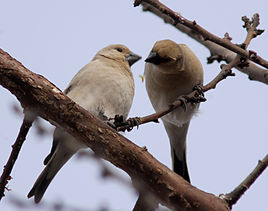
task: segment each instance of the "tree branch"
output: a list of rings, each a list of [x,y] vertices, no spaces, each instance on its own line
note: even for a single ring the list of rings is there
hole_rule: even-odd
[[[177,13],[172,10],[157,0],[143,0],[140,2],[144,3],[145,2],[149,4],[157,9],[162,13],[168,16],[173,19],[174,23],[174,25],[181,24],[189,28],[202,36],[204,40],[209,40],[230,50],[248,59],[249,59],[262,66],[268,68],[268,61],[265,60],[259,56],[254,58],[251,58],[248,52],[236,45],[231,43],[226,40],[216,36],[203,28],[199,25],[198,25],[196,21],[190,21],[184,17]],[[134,2],[134,6],[138,6],[137,2],[136,5]]]
[[[244,181],[231,192],[227,194],[221,194],[220,197],[226,201],[229,204],[230,210],[232,207],[250,187],[255,181],[262,173],[267,167],[268,165],[268,153],[263,160],[259,161],[257,166],[256,167]]]
[[[42,76],[35,74],[27,69],[20,63],[11,57],[5,52],[0,49],[0,84],[14,94],[18,98],[23,108],[30,108],[38,115],[55,125],[59,125],[74,137],[88,146],[100,157],[109,161],[129,174],[132,179],[140,181],[145,184],[145,188],[151,192],[164,205],[175,210],[188,208],[186,210],[212,210],[223,211],[230,210],[225,202],[216,196],[204,192],[192,186],[171,170],[159,162],[149,153],[143,148],[139,147],[126,138],[119,134],[113,129],[78,105],[66,96],[55,86]]]
[[[222,65],[221,67],[222,69],[220,73],[210,82],[206,85],[202,87],[200,85],[200,90],[195,88],[192,92],[187,95],[183,96],[181,96],[175,101],[173,103],[162,110],[147,116],[141,117],[130,118],[129,124],[117,127],[116,128],[117,131],[126,131],[124,130],[130,131],[133,127],[137,126],[138,127],[143,124],[151,122],[155,122],[158,123],[159,118],[160,118],[169,113],[173,111],[177,108],[181,106],[184,107],[186,102],[187,103],[197,103],[206,101],[206,100],[203,95],[203,93],[208,91],[212,89],[215,89],[217,84],[228,77],[229,76],[236,76],[234,75],[236,74],[232,73],[231,68],[239,63],[240,63],[239,59],[236,59],[227,65]],[[131,121],[131,119],[135,119],[135,121]]]
[[[238,53],[235,58],[227,65],[221,65],[221,72],[210,82],[204,87],[200,87],[202,90],[194,90],[186,96],[181,96],[174,102],[168,106],[164,109],[153,114],[143,117],[130,118],[128,126],[128,124],[115,128],[119,131],[123,131],[127,130],[129,131],[135,126],[139,126],[146,123],[151,122],[157,122],[158,124],[158,119],[169,113],[173,111],[177,108],[181,106],[183,107],[185,103],[197,103],[206,101],[207,100],[203,97],[203,93],[207,91],[215,88],[218,83],[224,79],[229,76],[233,76],[235,75],[231,70],[232,68],[237,66],[242,68],[248,66],[248,63]],[[246,38],[244,42],[241,46],[245,49],[247,48],[253,38],[257,36],[257,30],[256,28],[259,24],[259,15],[255,14],[251,22],[245,17],[242,18],[245,23],[244,27],[246,28],[248,32]],[[226,40],[229,40],[230,38],[228,34],[226,34],[225,37]],[[131,121],[132,119],[136,119],[135,121]]]
[[[194,29],[198,26],[195,21],[191,22],[186,19],[159,2],[155,0],[139,0],[134,3],[135,6],[142,4],[144,11],[149,11],[153,13],[164,20],[165,22],[170,24],[197,41],[206,47],[210,50],[211,56],[207,59],[210,63],[215,60],[216,57],[221,59],[217,61],[225,60],[229,64],[236,56],[235,52],[246,58],[247,58],[255,62],[258,60],[263,61],[265,67],[267,67],[268,62],[258,56],[257,53],[251,50],[248,52],[241,48],[236,45],[232,44],[228,39],[222,39],[213,35],[211,39],[207,39],[213,34],[207,32],[206,30],[202,31],[202,27],[197,30]],[[248,66],[242,68],[236,65],[236,69],[248,75],[250,80],[254,80],[262,82],[268,85],[268,70],[260,67],[251,62],[250,62]],[[214,36],[216,40],[212,39]],[[199,33],[201,29],[202,33]],[[187,22],[189,24],[184,24]],[[178,20],[184,20],[182,21]]]
[[[12,151],[6,165],[4,167],[3,173],[2,173],[0,181],[0,201],[4,195],[4,191],[8,188],[6,186],[8,182],[8,181],[11,177],[10,175],[15,163],[17,159],[21,148],[26,138],[26,136],[28,132],[32,125],[33,121],[32,115],[29,113],[25,112],[23,122],[20,129],[19,133],[15,142],[12,146]]]

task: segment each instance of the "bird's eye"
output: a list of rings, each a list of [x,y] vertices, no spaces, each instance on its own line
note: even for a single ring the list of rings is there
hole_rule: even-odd
[[[122,52],[123,51],[122,48],[117,48],[115,49],[119,52]]]

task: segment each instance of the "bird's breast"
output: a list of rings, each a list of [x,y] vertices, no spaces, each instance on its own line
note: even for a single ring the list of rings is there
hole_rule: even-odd
[[[160,111],[167,107],[172,103],[177,100],[180,96],[188,94],[191,92],[194,86],[189,79],[184,73],[172,74],[164,74],[163,71],[159,71],[158,67],[154,65],[148,64],[145,70],[146,87],[150,101],[156,111]],[[197,104],[195,105],[187,104],[185,109],[181,108],[181,107],[168,114],[163,117],[166,121],[176,125],[181,125],[189,121],[197,109],[199,105]]]

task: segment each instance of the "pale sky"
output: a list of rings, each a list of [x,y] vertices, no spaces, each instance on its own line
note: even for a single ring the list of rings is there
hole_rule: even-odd
[[[0,21],[0,47],[32,71],[42,75],[63,90],[77,71],[90,61],[97,51],[110,44],[119,43],[125,44],[134,52],[142,56],[142,60],[133,65],[132,69],[135,80],[135,96],[129,117],[152,114],[153,110],[146,93],[145,86],[139,77],[144,72],[144,60],[157,40],[168,39],[187,44],[196,54],[202,62],[205,76],[205,83],[212,79],[220,71],[218,63],[207,65],[206,58],[210,55],[207,49],[149,12],[142,12],[141,7],[133,8],[133,1],[119,0],[115,1],[103,0],[94,1],[54,0],[39,1],[29,0],[0,0],[1,4]],[[193,185],[202,190],[216,195],[232,191],[255,167],[259,159],[263,158],[268,151],[267,130],[267,115],[266,110],[268,106],[267,85],[249,80],[246,76],[235,69],[236,77],[225,79],[216,89],[206,93],[207,102],[201,104],[199,113],[192,120],[187,140],[187,154],[189,173]],[[80,210],[97,210],[103,206],[113,211],[132,210],[137,197],[134,190],[113,179],[104,179],[100,177],[101,167],[96,161],[88,159],[78,160],[74,158],[67,163],[56,176],[50,185],[39,207],[32,207],[33,199],[27,199],[27,194],[44,167],[43,160],[50,151],[53,127],[43,120],[44,125],[51,133],[38,137],[35,127],[31,129],[12,173],[13,178],[7,186],[12,189],[0,203],[0,210],[10,211],[23,210],[48,210],[53,203],[58,202]],[[241,16],[251,17],[257,11],[260,15],[261,23],[259,28],[268,30],[267,0],[243,1],[232,1],[216,2],[211,0],[197,1],[179,1],[165,0],[164,3],[190,20],[195,20],[209,31],[221,37],[228,32],[236,44],[244,41],[246,33],[242,26]],[[15,113],[12,107],[19,104],[16,98],[5,89],[0,87],[1,126],[0,131],[0,165],[2,169],[8,158],[13,143],[16,138],[23,117]],[[137,145],[146,147],[154,157],[171,168],[171,159],[169,149],[169,142],[162,124],[150,123],[133,130],[125,135]],[[267,200],[268,190],[268,172],[267,169],[232,209],[236,211],[268,210]],[[253,40],[249,48],[268,60],[268,36],[266,30],[261,36]],[[11,202],[15,197],[30,206],[24,209],[17,207]],[[108,164],[113,171],[118,173],[122,171]],[[120,173],[128,178],[126,174]]]

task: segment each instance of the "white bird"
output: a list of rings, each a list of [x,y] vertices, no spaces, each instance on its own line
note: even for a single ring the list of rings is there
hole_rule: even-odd
[[[141,57],[129,50],[126,46],[118,44],[110,45],[104,48],[97,53],[90,63],[83,67],[74,77],[65,91],[65,94],[81,106],[99,118],[105,121],[118,115],[122,115],[124,120],[126,119],[132,104],[134,93],[134,82],[132,73],[130,69],[131,65],[138,61]],[[57,173],[66,162],[80,149],[86,147],[65,131],[59,126],[57,126],[54,133],[53,139],[53,143],[51,151],[44,161],[46,166],[36,181],[29,193],[28,198],[34,196],[35,203],[38,203],[42,198],[48,186]]]

